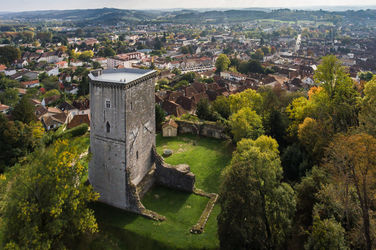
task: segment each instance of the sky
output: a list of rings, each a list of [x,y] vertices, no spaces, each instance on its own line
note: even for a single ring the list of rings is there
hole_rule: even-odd
[[[308,8],[314,6],[352,6],[356,5],[363,6],[376,6],[376,0],[363,0],[359,1],[349,0],[316,0],[312,1],[302,0],[19,0],[15,1],[5,0],[0,0],[0,12],[7,11],[18,12],[18,11],[41,10],[70,9],[90,9],[107,7],[125,9],[161,9],[184,8],[236,8],[259,7],[278,7],[301,8]]]

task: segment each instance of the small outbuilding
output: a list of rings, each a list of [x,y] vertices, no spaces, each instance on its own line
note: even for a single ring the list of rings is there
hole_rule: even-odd
[[[178,125],[174,120],[170,119],[169,121],[165,122],[162,126],[162,133],[163,137],[172,137],[177,136],[178,129]]]

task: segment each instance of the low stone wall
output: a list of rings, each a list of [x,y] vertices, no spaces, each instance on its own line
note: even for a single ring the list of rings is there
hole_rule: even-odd
[[[178,133],[181,134],[186,134],[186,133],[208,137],[220,139],[227,139],[229,138],[227,134],[225,133],[223,128],[214,123],[208,122],[194,122],[188,121],[176,120],[176,122],[179,126],[178,129]]]
[[[182,164],[175,166],[165,163],[162,157],[158,155],[154,148],[154,155],[156,167],[154,177],[155,175],[155,183],[163,186],[188,192],[194,192],[195,176],[190,170],[190,168],[187,164]]]

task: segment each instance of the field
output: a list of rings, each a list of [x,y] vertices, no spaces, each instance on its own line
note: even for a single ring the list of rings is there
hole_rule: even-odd
[[[142,202],[147,208],[165,216],[167,220],[163,222],[158,222],[130,213],[98,203],[93,205],[99,225],[102,230],[99,237],[92,241],[90,248],[95,249],[217,249],[219,245],[217,234],[216,218],[219,213],[219,206],[216,205],[210,217],[203,234],[194,235],[189,232],[190,228],[195,225],[207,203],[208,198],[160,187],[155,187],[146,194]],[[191,170],[196,176],[196,187],[208,192],[218,192],[220,176],[221,172],[231,159],[231,147],[227,142],[213,139],[191,136],[181,136],[173,138],[163,138],[157,135],[157,151],[161,154],[165,148],[173,150],[173,155],[166,159],[166,163],[175,164],[186,163],[191,166]]]

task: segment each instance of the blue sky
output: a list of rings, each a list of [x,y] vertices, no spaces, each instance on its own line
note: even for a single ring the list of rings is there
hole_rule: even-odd
[[[66,9],[79,9],[96,8],[111,7],[125,9],[150,9],[173,8],[235,8],[258,7],[292,7],[292,8],[316,6],[339,6],[370,5],[376,5],[376,0],[363,0],[359,1],[349,0],[317,0],[313,1],[301,0],[203,0],[122,0],[19,0],[15,1],[5,0],[0,0],[1,11],[14,11],[37,10]]]

